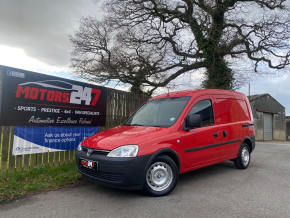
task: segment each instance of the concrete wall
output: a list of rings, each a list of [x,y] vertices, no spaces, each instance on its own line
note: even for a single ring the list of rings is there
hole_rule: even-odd
[[[264,123],[263,120],[263,114],[264,113],[255,111],[254,121],[255,131],[255,139],[260,141],[264,140],[263,123]]]
[[[271,113],[273,116],[273,139],[276,140],[280,140],[285,141],[286,139],[286,134],[285,113],[285,109],[282,105],[269,95],[265,95],[258,98],[250,102],[251,107],[253,115],[255,126],[256,141],[257,140],[264,140],[264,136],[263,132],[264,126],[264,113]]]
[[[287,140],[289,140],[290,142],[290,122],[286,122],[286,134]]]
[[[285,114],[285,107],[284,110],[284,117],[283,114],[274,114],[273,121],[273,139],[276,140],[280,140],[285,141],[286,139],[286,131]]]

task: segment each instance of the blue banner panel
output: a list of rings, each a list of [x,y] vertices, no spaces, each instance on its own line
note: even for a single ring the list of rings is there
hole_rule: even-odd
[[[45,127],[47,126],[39,127],[27,127],[17,126],[14,130],[14,137],[13,150],[12,154],[15,155],[31,154],[36,153],[53,152],[57,151],[72,150],[76,149],[79,143],[87,137],[96,133],[100,131],[98,127]]]

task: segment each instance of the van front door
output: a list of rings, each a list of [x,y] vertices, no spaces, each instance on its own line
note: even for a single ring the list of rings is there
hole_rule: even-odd
[[[219,160],[220,156],[221,147],[219,145],[221,141],[221,133],[218,126],[215,123],[215,112],[213,108],[212,101],[212,95],[207,95],[198,98],[194,101],[188,112],[186,116],[193,114],[201,114],[202,125],[201,127],[189,130],[185,130],[186,123],[184,123],[181,133],[182,137],[182,143],[184,151],[183,160],[184,161],[183,165],[185,170],[196,167],[196,166],[203,165],[214,162]]]

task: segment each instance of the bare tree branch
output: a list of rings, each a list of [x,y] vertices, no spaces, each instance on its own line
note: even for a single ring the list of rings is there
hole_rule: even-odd
[[[72,54],[72,67],[76,73],[86,76],[95,77],[95,81],[105,83],[115,80],[130,84],[135,87],[150,86],[149,94],[159,87],[165,86],[182,74],[199,69],[206,69],[203,87],[208,88],[235,89],[237,84],[242,85],[242,81],[235,81],[235,72],[230,68],[231,64],[242,59],[251,60],[253,64],[252,71],[259,73],[264,69],[274,69],[279,70],[289,66],[290,38],[290,4],[285,0],[177,0],[173,1],[163,0],[103,0],[103,8],[107,13],[102,24],[94,22],[86,25],[82,24],[79,31],[70,39],[74,47]],[[240,77],[242,80],[246,77]]]

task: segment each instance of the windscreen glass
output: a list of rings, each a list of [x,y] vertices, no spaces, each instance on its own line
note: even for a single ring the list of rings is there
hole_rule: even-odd
[[[169,98],[155,99],[147,101],[141,108],[126,121],[123,125],[140,126],[170,127],[176,122],[189,100],[190,96],[186,97],[177,97]]]

